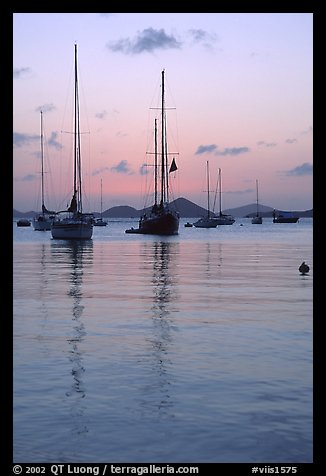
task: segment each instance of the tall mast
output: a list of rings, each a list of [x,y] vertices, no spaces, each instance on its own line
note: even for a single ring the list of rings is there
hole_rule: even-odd
[[[256,213],[257,217],[259,216],[258,207],[258,181],[256,178]]]
[[[44,216],[44,171],[43,158],[44,154],[43,149],[43,116],[42,109],[40,113],[41,125],[41,189],[42,209],[42,213]]]
[[[221,217],[222,213],[222,192],[221,175],[221,168],[219,168],[219,214]]]
[[[164,167],[165,175],[165,186],[164,195],[165,193],[164,200],[166,202],[168,202],[168,197],[169,181],[168,162],[168,155],[167,136],[167,123],[166,125],[167,120],[166,116],[166,112],[165,111],[164,118],[164,123],[165,143],[165,162],[164,160],[165,168]]]
[[[164,189],[165,179],[165,122],[164,101],[164,69],[162,72],[162,93],[161,114],[162,125],[161,136],[161,147],[162,147],[161,151],[162,155],[161,162],[161,204],[162,206],[165,199]]]
[[[208,218],[210,218],[210,207],[209,190],[210,190],[209,187],[210,186],[209,183],[209,163],[207,160],[207,191],[208,197],[207,195],[208,211]]]
[[[101,200],[100,207],[101,205],[100,213],[101,218],[102,216],[102,178],[101,180]]]
[[[154,134],[154,201],[155,207],[157,204],[157,120],[155,117]]]
[[[74,130],[74,194],[78,194],[78,198],[76,195],[77,203],[77,209],[82,212],[82,199],[81,192],[82,194],[81,179],[81,168],[80,145],[80,134],[79,111],[79,100],[78,83],[77,60],[77,44],[75,44],[75,84],[74,107],[74,123],[75,121]]]
[[[76,176],[77,168],[77,46],[75,43],[74,47],[75,51],[74,57],[75,61],[74,68],[75,73],[74,78],[74,179],[73,183],[74,187],[74,195],[75,199],[77,199],[76,195],[77,191],[77,174]]]

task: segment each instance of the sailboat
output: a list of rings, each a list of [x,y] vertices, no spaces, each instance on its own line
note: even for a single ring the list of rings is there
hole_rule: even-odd
[[[154,155],[155,159],[154,166],[154,203],[150,209],[145,211],[140,218],[138,228],[131,228],[124,231],[127,233],[151,234],[156,235],[174,235],[178,234],[179,226],[179,214],[169,202],[169,173],[177,170],[177,166],[174,157],[169,168],[168,163],[168,150],[166,132],[167,128],[166,121],[165,98],[165,85],[164,87],[165,74],[164,69],[161,74],[162,78],[162,90],[160,114],[161,114],[161,160],[159,161],[159,155],[157,149],[157,120],[155,120],[155,150]],[[157,185],[160,180],[160,186]]]
[[[234,217],[231,215],[222,213],[222,189],[221,172],[221,168],[219,168],[218,171],[218,188],[217,186],[219,193],[219,212],[217,218],[217,224],[220,225],[232,225],[235,221]]]
[[[210,210],[210,195],[209,174],[209,163],[207,160],[206,164],[207,172],[207,216],[203,217],[196,221],[193,225],[198,228],[216,228],[218,224],[218,220]]]
[[[275,208],[273,211],[273,223],[296,223],[299,221],[299,217],[292,212],[288,211],[280,211],[276,212]]]
[[[41,194],[42,208],[42,212],[33,217],[32,223],[35,231],[47,231],[51,230],[51,225],[55,217],[55,212],[47,210],[45,206],[44,195],[44,161],[43,130],[43,114],[41,110],[40,115],[41,121]]]
[[[93,226],[107,226],[108,222],[105,220],[103,220],[102,211],[103,202],[102,199],[102,178],[101,180],[101,204],[100,217],[96,219],[95,220],[93,224],[95,225]]]
[[[79,104],[78,79],[77,62],[77,46],[75,43],[74,54],[74,63],[75,67],[74,84],[74,166],[73,189],[73,195],[69,207],[65,210],[57,212],[56,218],[51,227],[52,239],[91,239],[93,232],[93,215],[89,213],[83,213],[82,202],[82,183],[81,162],[80,139]]]
[[[259,210],[258,193],[258,181],[256,178],[256,216],[253,217],[251,221],[252,224],[262,224],[262,217],[263,216],[259,215]]]

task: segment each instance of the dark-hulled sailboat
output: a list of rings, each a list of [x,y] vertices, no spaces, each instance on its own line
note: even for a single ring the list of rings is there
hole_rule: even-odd
[[[178,234],[179,226],[179,212],[169,203],[169,173],[177,170],[177,166],[174,157],[169,168],[168,161],[168,150],[166,132],[166,115],[165,104],[164,69],[162,75],[161,120],[161,159],[159,162],[159,154],[157,150],[157,120],[155,120],[155,150],[154,154],[155,158],[154,167],[154,203],[150,209],[146,211],[140,218],[138,228],[131,228],[124,231],[127,233],[152,234],[157,235],[174,235]],[[158,184],[160,181],[160,187]]]

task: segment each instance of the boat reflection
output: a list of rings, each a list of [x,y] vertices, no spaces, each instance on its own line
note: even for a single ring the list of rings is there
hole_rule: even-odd
[[[39,272],[35,274],[38,278],[38,283],[35,287],[38,293],[37,299],[39,306],[40,317],[39,328],[39,332],[36,337],[41,346],[45,357],[49,355],[48,340],[46,336],[46,330],[48,322],[49,313],[48,304],[46,297],[48,287],[50,286],[49,282],[48,267],[51,260],[50,252],[48,244],[42,243],[40,245],[40,249],[41,250],[37,249],[38,260],[40,260],[40,265]]]
[[[206,242],[205,244],[201,244],[196,250],[196,254],[198,258],[202,264],[203,278],[201,278],[207,282],[211,284],[212,280],[217,280],[221,275],[222,266],[223,262],[223,253],[222,251],[223,247],[222,243],[216,243]]]
[[[177,296],[176,258],[178,255],[178,249],[179,243],[175,242],[160,241],[151,243],[144,243],[144,255],[151,260],[153,268],[153,273],[151,282],[151,286],[153,291],[153,303],[151,307],[151,316],[153,327],[152,336],[147,338],[151,368],[154,372],[151,376],[151,384],[149,389],[146,385],[146,398],[143,403],[145,412],[157,412],[159,417],[172,417],[173,400],[171,398],[171,386],[172,382],[171,371],[173,364],[173,360],[171,354],[173,343],[173,334],[176,330],[173,315],[173,303]]]
[[[82,345],[83,341],[87,334],[83,320],[84,305],[83,304],[83,282],[84,268],[92,266],[93,252],[93,241],[87,241],[83,242],[77,241],[52,242],[51,244],[54,257],[60,263],[65,263],[69,271],[67,275],[68,281],[68,287],[67,294],[72,300],[72,309],[71,336],[66,339],[69,346],[68,355],[71,366],[71,370],[72,380],[70,388],[64,393],[69,400],[69,406],[72,419],[72,434],[79,435],[89,432],[85,416],[85,411],[86,405],[82,402],[86,395],[86,387],[84,381],[85,366]]]

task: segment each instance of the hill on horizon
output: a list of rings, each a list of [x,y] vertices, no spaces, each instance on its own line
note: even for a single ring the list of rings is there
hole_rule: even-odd
[[[181,218],[195,218],[204,216],[207,211],[206,209],[185,198],[181,197],[171,202],[171,205],[175,207],[179,212]],[[138,218],[143,214],[145,210],[148,210],[152,207],[138,210],[129,206],[114,206],[104,211],[101,215],[105,218]],[[256,214],[256,203],[252,203],[244,206],[233,208],[223,210],[223,213],[230,214],[237,218],[242,218],[252,216]],[[13,208],[13,217],[19,218],[28,217],[32,217],[38,213],[34,211],[25,212],[21,212]],[[274,208],[266,205],[259,205],[259,211],[262,216],[268,217],[272,215]],[[313,209],[304,211],[282,210],[277,209],[275,210],[280,212],[285,211],[291,211],[301,217],[313,217]],[[96,217],[100,216],[100,212],[93,212]]]
[[[227,209],[223,211],[224,213],[233,215],[235,217],[241,217],[241,218],[245,217],[250,214],[252,214],[256,215],[257,205],[256,203],[253,203],[239,207],[231,209]],[[264,205],[259,205],[259,212],[262,214],[266,213],[270,213],[272,215],[274,208]]]

